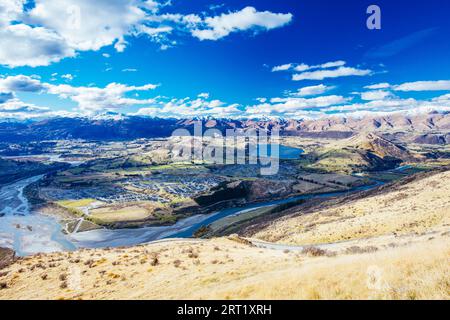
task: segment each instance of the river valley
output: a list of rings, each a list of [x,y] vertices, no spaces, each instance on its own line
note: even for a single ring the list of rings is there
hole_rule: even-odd
[[[197,215],[183,219],[172,225],[168,226],[146,227],[134,229],[100,229],[66,235],[62,231],[62,227],[55,218],[50,217],[30,212],[30,206],[22,191],[26,186],[39,180],[43,176],[35,176],[3,187],[0,191],[0,246],[13,248],[21,256],[44,252],[49,252],[71,250],[78,248],[94,248],[130,246],[167,238],[191,238],[196,230],[231,215],[236,215],[265,207],[307,199],[334,197],[349,192],[335,192],[316,195],[303,195],[280,200],[254,204],[237,208],[229,208],[207,215]],[[366,190],[378,186],[380,182],[372,185],[355,188],[352,192]]]

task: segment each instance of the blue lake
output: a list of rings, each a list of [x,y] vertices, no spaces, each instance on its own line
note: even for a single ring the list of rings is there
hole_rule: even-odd
[[[304,153],[304,150],[297,148],[281,145],[274,144],[274,145],[268,144],[270,145],[258,145],[257,148],[257,153],[258,157],[271,157],[272,155],[276,155],[277,151],[276,150],[278,147],[279,157],[280,159],[284,159],[288,160],[297,159],[301,156],[300,155]],[[250,153],[253,154],[255,153]]]

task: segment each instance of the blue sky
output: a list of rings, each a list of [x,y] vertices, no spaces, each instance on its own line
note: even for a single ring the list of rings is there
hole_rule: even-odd
[[[44,117],[58,115],[90,115],[107,111],[154,116],[277,117],[299,118],[327,116],[337,114],[359,116],[397,112],[428,112],[435,109],[445,111],[450,109],[450,35],[449,2],[442,0],[414,1],[332,1],[292,0],[280,1],[252,0],[193,1],[171,0],[102,0],[94,2],[85,0],[44,0],[26,1],[6,0],[0,7],[0,117]],[[367,9],[373,3],[381,8],[381,30],[370,30],[366,27]]]

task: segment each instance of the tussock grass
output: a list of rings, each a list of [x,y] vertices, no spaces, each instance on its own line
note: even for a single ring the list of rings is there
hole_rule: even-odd
[[[311,214],[294,216],[282,218],[255,234],[254,237],[267,241],[273,241],[294,244],[321,244],[383,236],[389,234],[401,235],[415,233],[424,233],[441,227],[450,225],[450,171],[434,175],[419,181],[413,182],[391,192],[373,197],[365,198],[331,208],[319,210]]]

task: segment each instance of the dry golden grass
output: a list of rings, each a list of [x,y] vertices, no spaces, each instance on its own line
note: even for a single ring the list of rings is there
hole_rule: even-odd
[[[317,211],[312,214],[291,216],[279,219],[266,228],[256,233],[254,237],[262,240],[293,244],[318,244],[369,238],[390,234],[424,233],[450,226],[450,170],[409,184],[394,191],[384,194],[358,200],[335,207]]]
[[[255,248],[225,239],[215,239],[203,242],[183,242],[155,244],[125,249],[103,250],[84,250],[76,252],[36,256],[19,262],[7,269],[8,274],[0,278],[9,287],[0,291],[0,299],[446,299],[450,299],[449,242],[438,239],[417,245],[390,249],[368,254],[350,255],[340,255],[333,257],[312,257],[299,253]]]

